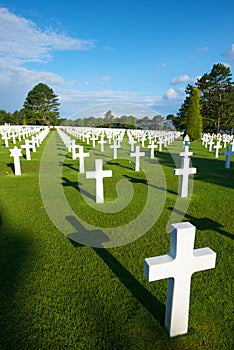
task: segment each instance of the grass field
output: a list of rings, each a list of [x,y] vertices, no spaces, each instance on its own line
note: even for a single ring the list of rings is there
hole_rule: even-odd
[[[178,190],[178,177],[173,175],[174,163],[170,153],[165,149],[160,153],[156,153],[163,170],[166,181],[165,201],[163,211],[152,227],[141,237],[129,244],[112,248],[94,248],[74,242],[57,229],[49,218],[40,194],[39,177],[40,162],[47,140],[53,138],[63,153],[64,148],[60,140],[52,130],[37,152],[32,154],[32,160],[21,159],[22,176],[14,176],[12,169],[12,160],[9,156],[9,150],[0,145],[0,291],[0,350],[67,349],[115,350],[128,349],[140,350],[167,349],[173,350],[220,349],[233,349],[233,308],[232,291],[233,269],[234,165],[232,160],[230,169],[224,169],[224,156],[215,159],[213,154],[204,149],[200,142],[192,143],[191,148],[193,153],[192,162],[197,169],[197,173],[194,177],[193,191],[187,212],[183,220],[191,222],[197,227],[195,248],[209,247],[217,253],[216,269],[196,273],[192,276],[190,306],[189,329],[188,334],[170,339],[164,327],[165,308],[167,289],[167,280],[148,283],[143,272],[144,258],[165,254],[169,251],[170,235],[165,229],[176,202]],[[107,159],[104,165],[105,169],[113,169],[113,178],[105,179],[105,200],[110,201],[117,197],[115,185],[122,179],[129,180],[134,189],[133,199],[126,208],[116,213],[103,213],[87,204],[93,202],[93,194],[89,195],[86,202],[77,184],[78,178],[78,160],[72,160],[69,154],[65,158],[62,173],[61,186],[73,211],[91,224],[106,227],[118,227],[135,219],[142,210],[148,191],[146,176],[143,171],[135,173],[133,162],[122,159]],[[91,147],[86,145],[84,150],[92,152]],[[78,179],[83,184],[85,179]]]

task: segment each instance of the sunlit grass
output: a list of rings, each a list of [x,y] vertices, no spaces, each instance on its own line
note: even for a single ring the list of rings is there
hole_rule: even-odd
[[[215,269],[197,273],[192,276],[189,327],[188,334],[170,339],[163,326],[164,321],[167,286],[167,280],[148,283],[143,274],[143,258],[164,254],[169,251],[170,234],[166,232],[166,226],[177,198],[178,184],[178,177],[173,175],[174,163],[167,150],[156,154],[165,174],[167,186],[167,196],[162,214],[153,227],[139,239],[128,245],[109,249],[92,248],[73,243],[57,230],[48,217],[40,196],[39,181],[40,159],[44,148],[45,142],[32,157],[32,161],[21,160],[22,176],[15,176],[11,170],[9,151],[1,144],[0,149],[0,185],[1,189],[0,204],[1,223],[0,230],[0,262],[1,270],[0,291],[0,349],[98,349],[102,350],[119,349],[179,349],[233,349],[232,320],[232,277],[234,170],[233,161],[230,169],[224,169],[224,155],[217,159],[198,142],[191,145],[193,153],[192,162],[197,169],[190,206],[184,219],[189,221],[197,227],[195,247],[200,248],[208,246],[217,253],[217,264]],[[104,213],[89,207],[79,190],[78,161],[74,161],[67,155],[63,169],[63,189],[73,210],[81,213],[83,219],[94,225],[106,227],[119,226],[134,219],[141,211],[147,195],[147,185],[144,172],[134,173],[134,164],[123,158],[107,160],[103,167],[113,170],[113,179],[104,179],[105,187],[105,200],[111,202],[117,198],[116,185],[121,179],[130,180],[134,190],[134,197],[126,209],[118,213]],[[92,151],[90,145],[87,150]]]

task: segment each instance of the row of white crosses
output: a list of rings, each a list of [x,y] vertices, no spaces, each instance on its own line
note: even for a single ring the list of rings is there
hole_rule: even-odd
[[[222,152],[223,155],[226,155],[226,159],[225,166],[226,168],[230,168],[230,158],[233,154],[231,153],[234,152],[234,139],[233,135],[223,134],[214,134],[204,133],[202,136],[202,146],[203,144],[206,149],[207,147],[210,153],[213,149],[215,150],[214,157],[217,158],[219,157],[219,152],[222,148],[226,149],[226,153]]]
[[[184,139],[184,152],[181,152],[180,155],[182,157],[181,168],[179,169],[174,169],[174,174],[176,175],[183,176],[181,177],[180,186],[180,195],[183,199],[184,198],[188,197],[188,195],[189,175],[196,174],[197,169],[193,167],[190,168],[190,159],[189,157],[193,155],[193,153],[189,151],[189,137],[186,135]]]
[[[4,140],[5,147],[9,147],[9,142],[13,143],[11,144],[16,144],[17,138],[20,143],[23,137],[23,139],[30,137],[35,134],[38,134],[45,127],[41,126],[20,126],[16,125],[18,126],[1,126],[0,129],[0,133],[2,140]]]
[[[118,159],[118,151],[121,147],[121,142],[124,136],[125,130],[113,129],[105,129],[101,131],[98,129],[91,129],[93,130],[82,130],[82,132],[86,132],[86,143],[89,140],[93,141],[93,148],[95,147],[98,137],[101,133],[101,140],[97,142],[101,144],[101,152],[105,151],[104,150],[104,144],[108,141],[104,141],[105,133],[109,140],[109,146],[113,151],[113,159]],[[136,150],[134,152],[136,142],[133,137],[137,137],[139,141],[143,139],[145,140],[145,135],[146,135],[143,131],[138,132],[134,130],[128,130],[128,134],[129,142],[131,149],[130,157],[135,157],[135,171],[140,171],[140,157],[145,156],[145,152],[140,152],[140,146],[136,146]],[[81,147],[81,146],[74,144],[75,140],[71,140],[69,135],[66,133],[70,133],[73,137],[78,137],[78,133],[77,128],[63,127],[58,131],[64,133],[64,142],[67,147],[73,142],[72,148],[73,154],[72,158],[75,159],[80,156],[78,154],[84,155],[83,150],[79,150],[79,153],[75,154],[74,150]],[[155,135],[149,134],[150,138],[150,143],[147,147],[151,150],[150,153],[150,159],[154,158],[154,149],[158,147],[152,140],[153,137],[155,140],[158,134]],[[168,135],[167,142],[172,142],[175,138],[179,136],[178,133],[170,132]],[[159,148],[161,151],[161,147],[164,142],[161,137],[159,140]],[[113,144],[110,144],[111,138],[113,139]],[[97,130],[97,134],[94,133]],[[82,139],[84,140],[84,136]]]
[[[77,130],[70,127],[64,127],[60,128],[57,128],[59,134],[64,143],[67,147],[69,152],[72,148],[73,159],[79,158],[80,165],[79,170],[80,173],[85,173],[84,164],[84,158],[89,157],[89,153],[83,151],[83,146],[77,145],[75,143],[75,139],[71,140],[69,134],[75,137],[79,137]],[[86,179],[94,178],[96,181],[96,203],[104,203],[104,198],[103,179],[106,177],[111,177],[112,173],[103,170],[103,162],[99,159],[95,159],[95,171],[90,172],[86,172]],[[121,141],[123,138],[125,130],[118,130],[112,129],[110,133],[109,129],[105,132],[112,135],[113,143],[108,146],[113,149],[113,159],[117,159],[117,151],[121,146]],[[140,157],[145,156],[145,152],[140,152],[140,146],[136,146],[135,152],[134,149],[134,143],[128,142],[131,143],[131,148],[130,157],[135,157],[135,171],[140,171]],[[93,141],[93,147],[95,147],[94,143],[98,138],[93,129],[91,133],[89,129],[87,139]],[[101,131],[101,145],[103,144],[105,134]],[[133,139],[131,135],[129,135],[129,139],[132,141]],[[151,141],[151,146],[154,146],[153,141]],[[100,129],[98,129],[98,135],[100,135]],[[150,157],[153,158],[152,152]],[[72,144],[71,149],[70,148],[71,142]],[[75,151],[78,149],[78,152]],[[85,132],[87,133],[87,129]]]
[[[22,151],[22,149],[26,148],[26,158],[27,160],[31,160],[30,151],[31,147],[35,153],[36,151],[36,144],[38,147],[43,140],[44,140],[47,135],[49,131],[49,128],[45,127],[42,131],[40,131],[35,139],[35,137],[33,137],[31,142],[30,144],[30,140],[25,139],[25,145],[21,145],[21,149],[16,146],[15,145],[13,149],[10,149],[10,157],[13,157],[14,161],[14,169],[15,175],[21,175],[21,170],[20,157],[22,157],[23,156]]]
[[[71,140],[69,134],[74,137],[82,139],[82,141],[86,140],[86,142],[93,141],[93,148],[94,148],[99,137],[101,137],[100,141],[97,142],[101,144],[101,152],[104,152],[104,145],[107,141],[103,140],[106,136],[109,141],[109,146],[113,151],[113,159],[118,159],[118,149],[121,148],[121,142],[123,138],[125,133],[125,129],[108,129],[90,128],[68,127],[62,127],[57,130],[64,132],[64,142],[67,146],[73,142],[72,150],[82,147],[74,144],[75,140]],[[142,146],[147,138],[149,142],[148,148],[150,149],[150,159],[154,158],[154,151],[159,145],[159,151],[162,151],[162,145],[168,145],[181,135],[180,133],[176,132],[154,131],[132,130],[128,129],[127,134],[128,138],[131,149],[130,157],[135,157],[135,171],[140,171],[140,157],[145,156],[145,152],[141,152],[139,146],[137,146],[135,151],[135,143],[140,142]],[[77,155],[81,152],[82,157],[84,152],[81,150]],[[73,151],[73,159],[75,159],[75,154]],[[157,141],[157,144],[153,143]],[[113,144],[110,142],[113,141]]]
[[[104,152],[104,144],[108,142],[104,139],[107,138],[108,140],[109,147],[113,149],[113,158],[117,159],[118,150],[121,146],[120,144],[122,140],[125,133],[124,129],[109,129],[90,128],[68,127],[63,127],[63,129],[66,133],[70,134],[76,138],[80,138],[89,145],[91,140],[93,143],[92,145],[94,149],[96,146],[96,141],[100,144],[101,148],[101,152]],[[168,145],[181,135],[177,132],[148,131],[136,130],[131,130],[127,130],[127,135],[129,140],[129,144],[131,148],[131,152],[134,152],[135,144],[141,143],[141,147],[145,147],[145,141],[148,141],[148,148],[150,151],[150,159],[154,158],[154,152],[157,147],[159,152],[163,151],[162,150],[162,146],[166,147]]]
[[[189,158],[192,154],[192,152],[189,152],[189,137],[186,135],[184,139],[184,152],[181,152],[180,155],[182,157],[181,168],[174,170],[174,174],[181,176],[180,187],[180,191],[179,193],[182,198],[188,196],[189,175],[196,174],[196,168],[192,167],[190,169],[190,158]],[[89,156],[89,153],[85,153],[83,150],[83,146],[73,144],[73,150],[78,148],[79,152],[73,154],[73,159],[80,158],[80,173],[85,173],[84,164],[84,158]],[[130,153],[130,157],[135,157],[135,171],[140,171],[140,158],[145,156],[145,152],[140,152],[140,146],[136,146],[136,150]],[[121,147],[119,139],[114,139],[114,143],[109,147],[113,149],[114,153],[113,155],[113,159],[117,159],[117,150]],[[62,137],[66,145],[71,144],[71,140],[69,136],[63,131],[60,129],[58,130]],[[102,174],[102,172],[95,170],[97,174],[95,178],[96,178],[96,185],[103,189],[103,184],[99,185],[103,178],[99,181],[98,177],[98,173]],[[129,142],[131,146],[131,150],[134,149],[134,144],[132,136],[129,133]],[[151,151],[151,158],[153,158],[154,144],[152,140],[150,145]],[[103,194],[101,195],[99,194],[96,198],[96,202],[100,203],[99,197],[103,198]],[[65,130],[73,134],[74,134],[70,128]],[[94,135],[93,139],[96,137]],[[100,191],[103,193],[103,190]],[[96,191],[98,190],[96,187]]]
[[[166,307],[165,326],[170,336],[171,337],[187,333],[188,329],[189,309],[191,278],[194,272],[215,268],[216,259],[216,253],[209,248],[194,249],[195,233],[196,228],[190,222],[184,222],[171,225],[171,231],[170,250],[168,254],[162,256],[147,258],[144,262],[144,273],[149,282],[167,278],[168,280],[168,289]],[[189,139],[187,135],[184,139],[184,152],[179,153],[182,158],[182,169],[175,169],[175,175],[182,175],[181,189],[180,192],[181,197],[186,197],[188,192],[188,178],[190,174],[196,174],[196,168],[189,168],[191,152],[189,152]],[[86,172],[86,179],[96,179],[96,203],[104,203],[104,198],[103,179],[107,177],[112,177],[112,170],[103,170],[103,161],[100,159],[95,159],[95,170]],[[140,151],[140,146],[136,146],[135,153],[133,139],[129,138],[129,142],[131,146],[131,152],[129,156],[136,157],[136,171],[140,168],[139,161],[140,157],[146,154]],[[115,142],[113,148],[116,149],[119,143]],[[63,138],[67,138],[64,134],[60,132]]]
[[[222,148],[226,148],[228,144],[232,144],[233,145],[234,138],[233,135],[223,134],[217,134],[203,133],[201,140],[202,140],[202,145],[206,148],[208,148],[209,145],[209,151],[212,151],[213,145],[218,142],[222,145]]]

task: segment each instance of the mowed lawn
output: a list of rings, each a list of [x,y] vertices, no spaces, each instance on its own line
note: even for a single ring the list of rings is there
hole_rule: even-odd
[[[167,290],[167,279],[148,283],[144,275],[144,258],[169,253],[170,235],[166,228],[177,198],[179,178],[172,173],[175,165],[168,149],[155,153],[162,167],[166,180],[166,199],[162,213],[153,226],[143,236],[131,243],[118,247],[105,249],[86,246],[71,241],[50,221],[41,198],[39,183],[40,160],[47,141],[56,132],[52,130],[29,162],[21,157],[22,176],[14,176],[9,149],[5,148],[1,139],[0,152],[0,338],[0,350],[52,349],[137,350],[169,349],[173,350],[220,349],[233,349],[233,273],[234,163],[232,158],[231,169],[224,169],[224,155],[215,160],[214,155],[197,142],[191,144],[193,166],[197,168],[197,173],[194,177],[193,191],[187,212],[183,220],[188,221],[197,226],[195,248],[209,247],[217,253],[217,260],[215,269],[195,273],[192,278],[190,303],[189,330],[186,335],[170,338],[164,327],[165,309]],[[134,195],[130,204],[118,214],[99,212],[89,206],[82,198],[78,185],[78,160],[72,160],[68,153],[64,163],[62,184],[65,195],[73,210],[81,215],[83,220],[90,221],[92,225],[111,227],[118,226],[132,220],[142,211],[147,194],[147,183],[144,172],[134,172],[134,164],[123,159],[110,160],[105,163],[105,169],[112,169],[114,177],[104,181],[105,200],[113,200],[116,196],[115,184],[121,179],[130,180],[134,190]],[[92,147],[86,145],[84,150],[92,152]],[[58,146],[63,149],[61,140],[57,137]],[[146,148],[146,157],[150,157]]]

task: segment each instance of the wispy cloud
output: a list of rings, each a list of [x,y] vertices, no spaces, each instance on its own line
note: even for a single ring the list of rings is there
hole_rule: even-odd
[[[184,97],[184,89],[182,88],[180,88],[176,90],[173,88],[171,88],[167,90],[164,95],[163,98],[167,100],[179,100]]]
[[[178,77],[173,78],[170,83],[171,85],[175,85],[186,82],[192,81],[192,79],[186,74],[182,75],[181,75]]]
[[[37,83],[40,81],[44,81],[45,83],[55,85],[59,85],[63,84],[63,79],[61,76],[54,74],[50,72],[42,71],[39,72],[27,69],[23,67],[11,64],[2,59],[0,59],[0,78],[1,82],[0,86],[7,83],[11,83],[13,85],[25,85]]]
[[[133,91],[116,91],[108,89],[104,90],[99,90],[85,91],[70,89],[63,89],[62,87],[57,89],[59,93],[61,104],[60,110],[63,116],[69,118],[73,115],[82,115],[83,111],[81,111],[90,105],[94,115],[96,106],[105,104],[110,106],[117,104],[122,107],[122,113],[124,114],[130,113],[131,115],[130,108],[126,109],[128,106],[133,104],[143,106],[148,109],[152,110],[151,114],[147,113],[150,116],[157,114],[167,115],[178,109],[178,107],[182,102],[184,98],[184,89],[179,89],[175,90],[171,89],[166,92],[164,96],[151,95]],[[92,112],[88,109],[86,115]],[[64,115],[62,111],[66,111]]]
[[[231,49],[227,51],[222,55],[226,57],[227,57],[232,60],[234,60],[234,44],[232,44]]]
[[[67,36],[66,34],[51,30],[44,30],[40,28],[33,22],[15,14],[4,7],[0,7],[0,90],[1,100],[7,110],[12,111],[21,108],[27,93],[35,85],[42,82],[54,87],[64,84],[64,79],[59,75],[42,70],[38,71],[26,68],[24,64],[35,62],[46,62],[52,59],[52,54],[54,51],[77,50],[88,50],[94,47],[94,40],[84,40]]]
[[[18,16],[11,12],[6,8],[2,7],[0,10],[0,24],[1,22],[0,31],[0,57],[19,64],[25,62],[39,62],[49,59],[53,50],[90,50],[94,45],[94,40],[84,40],[70,37],[65,34],[49,30],[44,31],[37,26],[34,22],[25,18]]]
[[[190,77],[189,75],[185,74],[183,75],[181,75],[178,77],[173,78],[170,82],[171,85],[176,85],[184,83],[188,83],[189,82],[193,83],[197,82],[197,80],[202,76]]]

